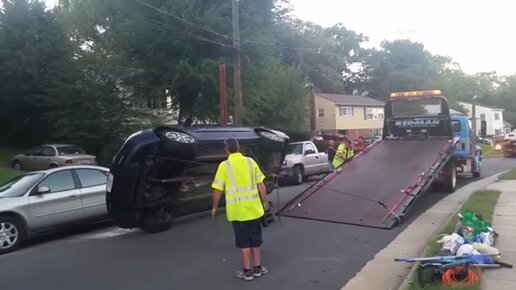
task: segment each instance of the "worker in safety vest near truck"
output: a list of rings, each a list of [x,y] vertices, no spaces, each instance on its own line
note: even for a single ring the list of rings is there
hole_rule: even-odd
[[[345,161],[353,157],[354,153],[351,145],[350,142],[348,142],[346,137],[343,136],[338,139],[339,143],[335,156],[332,163],[333,167],[333,168],[337,168],[342,165]]]
[[[234,230],[236,247],[240,249],[242,258],[243,270],[236,273],[236,277],[250,281],[267,273],[268,271],[261,263],[260,247],[262,244],[262,228],[261,220],[265,212],[264,210],[267,205],[267,190],[263,182],[265,177],[254,160],[239,153],[239,144],[236,139],[230,138],[225,141],[225,150],[228,155],[228,159],[219,164],[212,186],[214,190],[213,197],[212,216],[214,219],[221,196],[225,193],[226,214],[227,220],[231,222]],[[251,255],[253,259],[253,266],[251,269]]]

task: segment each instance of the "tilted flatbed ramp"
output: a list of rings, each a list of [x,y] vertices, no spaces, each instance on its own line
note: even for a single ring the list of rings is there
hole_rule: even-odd
[[[285,216],[373,227],[389,229],[393,227],[405,213],[407,209],[421,193],[427,189],[450,158],[455,142],[449,139],[427,139],[425,140],[383,140],[373,144],[346,164],[309,188],[288,203],[280,210],[279,214]]]

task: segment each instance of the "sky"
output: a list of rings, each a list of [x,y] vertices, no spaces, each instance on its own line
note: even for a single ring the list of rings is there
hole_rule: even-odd
[[[447,55],[460,64],[463,70],[468,73],[495,71],[501,75],[516,74],[516,1],[508,0],[434,0],[430,1],[410,0],[290,0],[294,10],[294,14],[300,18],[325,26],[330,26],[340,22],[347,28],[363,34],[369,37],[370,42],[367,46],[378,46],[382,40],[407,39],[420,42],[433,54]]]

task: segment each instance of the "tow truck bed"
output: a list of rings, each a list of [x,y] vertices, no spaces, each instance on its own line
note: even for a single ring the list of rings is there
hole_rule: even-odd
[[[428,139],[424,140],[382,140],[375,143],[352,159],[348,164],[330,174],[300,194],[284,206],[279,213],[284,216],[366,226],[389,229],[393,227],[406,212],[407,208],[428,188],[448,161],[452,154],[455,141],[448,139]]]

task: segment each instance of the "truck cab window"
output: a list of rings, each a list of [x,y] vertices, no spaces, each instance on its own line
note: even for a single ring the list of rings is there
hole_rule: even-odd
[[[461,129],[461,125],[459,121],[452,121],[452,128],[454,132],[459,132]]]

